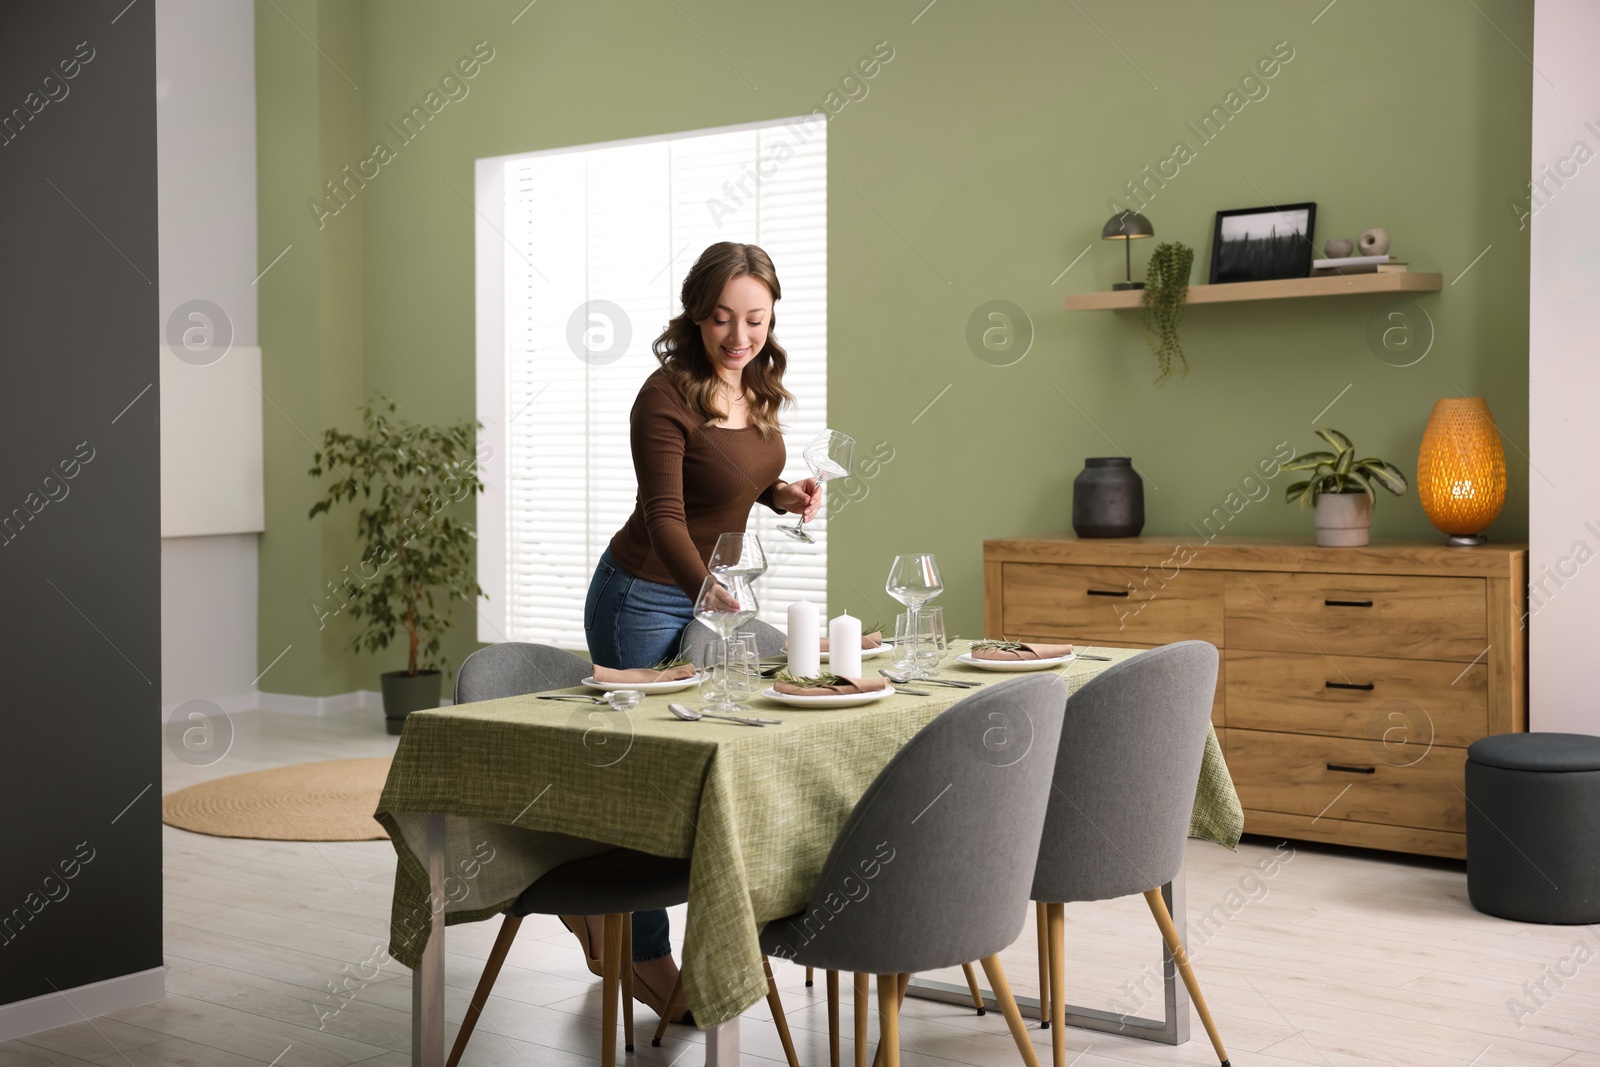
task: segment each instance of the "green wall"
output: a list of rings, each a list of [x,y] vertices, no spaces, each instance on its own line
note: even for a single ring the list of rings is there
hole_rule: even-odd
[[[1499,0],[1469,4],[1177,3],[854,4],[618,3],[450,3],[278,2],[361,86],[358,94],[267,4],[260,11],[262,264],[291,240],[308,258],[263,280],[262,319],[269,395],[313,438],[328,424],[350,425],[361,391],[389,390],[413,419],[443,420],[473,413],[473,211],[449,183],[471,196],[475,158],[805,114],[881,39],[895,56],[829,124],[830,425],[894,447],[895,458],[833,525],[829,599],[862,615],[890,611],[881,583],[895,552],[936,551],[950,586],[942,601],[962,634],[980,629],[982,540],[1068,529],[1072,481],[1086,456],[1130,453],[1147,476],[1147,533],[1179,535],[1211,513],[1278,442],[1313,448],[1312,419],[1349,386],[1323,420],[1410,473],[1433,400],[1462,393],[1486,396],[1508,441],[1511,497],[1491,537],[1526,538],[1527,242],[1506,204],[1527,182],[1532,4]],[[1161,386],[1134,313],[1064,311],[1065,294],[1104,289],[1122,273],[1121,248],[1097,240],[1110,200],[1185,140],[1195,152],[1145,209],[1159,237],[1196,248],[1195,281],[1205,281],[1215,210],[1316,200],[1316,241],[1384,225],[1413,269],[1443,271],[1445,291],[1416,297],[1436,335],[1420,364],[1392,367],[1368,349],[1368,324],[1392,310],[1386,297],[1349,297],[1190,308],[1182,332],[1191,373]],[[296,644],[262,687],[314,694],[372,685],[391,662],[339,652],[333,624],[320,634],[307,603],[342,565],[340,536],[303,519],[311,496],[306,442],[268,410],[268,526],[262,553],[261,662]],[[463,100],[452,103],[319,233],[304,203],[482,39],[496,51]],[[1023,307],[1036,335],[1025,359],[1004,368],[978,360],[966,342],[969,315],[994,298]],[[1283,40],[1294,54],[1208,145],[1188,130]],[[1280,503],[1285,477],[1229,521],[1228,534],[1308,535],[1310,516]],[[1378,537],[1434,537],[1414,495],[1378,502]],[[474,646],[472,614],[463,608],[450,643],[454,663]],[[1135,245],[1136,274],[1151,244]]]

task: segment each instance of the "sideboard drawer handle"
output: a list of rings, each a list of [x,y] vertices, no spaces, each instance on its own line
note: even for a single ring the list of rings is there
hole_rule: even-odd
[[[1330,689],[1358,690],[1363,691],[1372,691],[1375,687],[1375,683],[1357,683],[1325,681],[1325,687]]]
[[[1095,596],[1126,598],[1130,596],[1130,592],[1126,590],[1117,591],[1090,589],[1086,591],[1088,595]]]
[[[1328,763],[1326,765],[1327,770],[1332,771],[1360,774],[1371,774],[1375,773],[1375,768],[1370,766],[1361,767]]]
[[[1331,607],[1351,607],[1368,608],[1373,607],[1374,602],[1370,600],[1364,601],[1325,599],[1324,604]]]

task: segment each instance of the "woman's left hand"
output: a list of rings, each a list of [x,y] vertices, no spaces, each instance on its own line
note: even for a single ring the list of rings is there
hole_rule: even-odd
[[[821,501],[821,485],[815,478],[807,478],[800,481],[785,484],[774,492],[774,502],[785,511],[802,514],[805,522],[813,519]]]

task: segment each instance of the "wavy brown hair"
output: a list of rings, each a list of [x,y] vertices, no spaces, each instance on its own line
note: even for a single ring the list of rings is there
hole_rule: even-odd
[[[788,356],[775,337],[776,318],[775,304],[781,297],[781,287],[769,255],[757,245],[722,241],[706,248],[686,276],[681,289],[682,310],[654,342],[651,348],[666,374],[689,405],[710,422],[728,417],[715,403],[720,380],[705,348],[698,323],[713,313],[723,289],[731,279],[748,275],[763,283],[770,292],[774,306],[769,315],[766,343],[741,373],[751,422],[764,438],[780,432],[778,413],[781,405],[794,399],[782,383]]]

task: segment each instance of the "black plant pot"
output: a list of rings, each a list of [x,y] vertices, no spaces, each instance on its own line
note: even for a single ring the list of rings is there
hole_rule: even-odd
[[[402,734],[405,717],[413,711],[439,708],[442,673],[437,670],[424,670],[413,676],[404,671],[385,672],[381,676],[381,687],[387,732],[392,735]]]
[[[1142,480],[1128,457],[1086,458],[1084,470],[1075,479],[1073,490],[1072,525],[1079,538],[1117,538],[1137,536],[1142,530],[1145,518]]]

